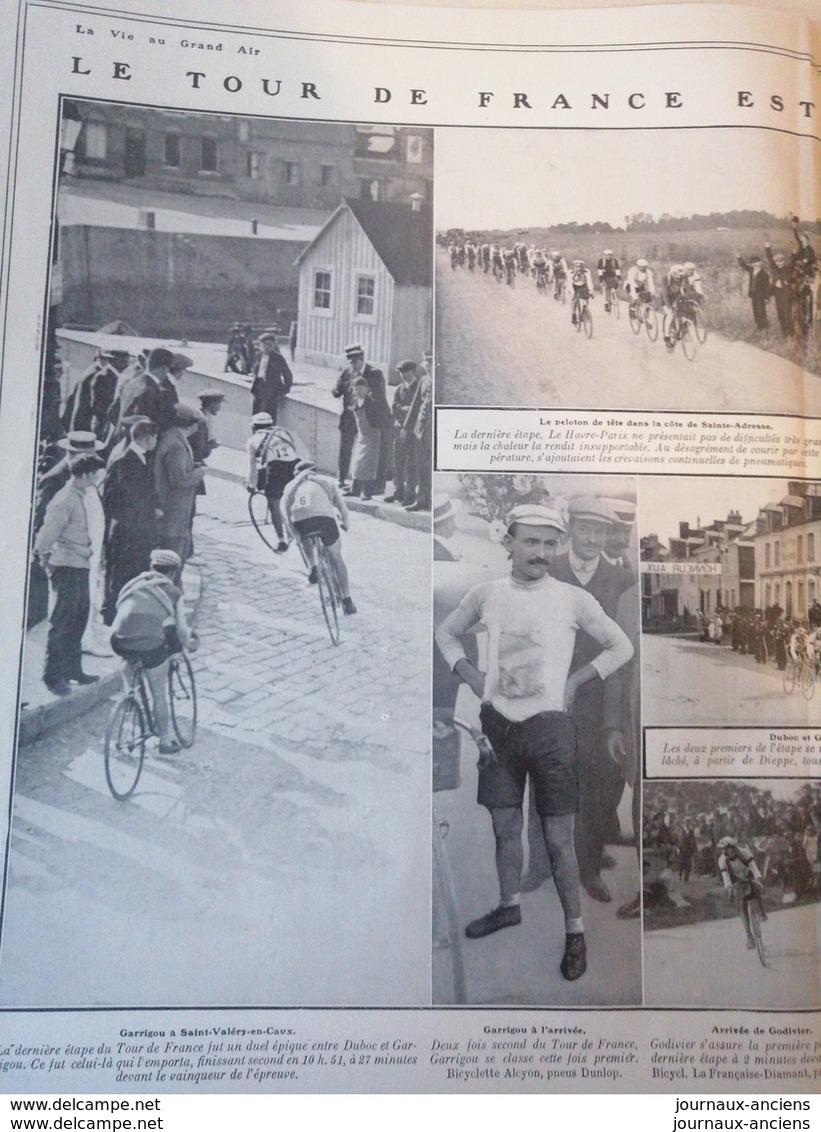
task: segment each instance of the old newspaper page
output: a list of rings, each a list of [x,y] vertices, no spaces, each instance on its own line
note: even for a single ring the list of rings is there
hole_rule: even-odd
[[[505,13],[352,4],[104,2],[4,0],[2,159],[4,194],[0,432],[5,577],[0,662],[4,860],[0,946],[0,1062],[7,1091],[20,1093],[479,1092],[750,1094],[779,1097],[778,1127],[810,1127],[783,1097],[815,1093],[821,1069],[821,787],[821,390],[818,26],[804,16],[722,6]]]

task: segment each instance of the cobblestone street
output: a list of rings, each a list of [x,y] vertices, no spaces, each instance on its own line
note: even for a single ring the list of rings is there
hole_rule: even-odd
[[[244,490],[238,483],[211,477],[195,526],[196,557],[203,588],[196,622],[202,645],[193,659],[200,702],[196,746],[171,761],[157,761],[150,746],[136,796],[120,804],[106,791],[101,744],[109,703],[19,750],[10,876],[6,900],[0,999],[5,1004],[415,1004],[429,1002],[429,894],[430,766],[428,749],[430,541],[426,534],[355,512],[343,545],[358,615],[344,618],[340,647],[330,644],[316,591],[295,548],[274,557],[248,522]],[[29,946],[34,923],[41,941],[35,958]]]

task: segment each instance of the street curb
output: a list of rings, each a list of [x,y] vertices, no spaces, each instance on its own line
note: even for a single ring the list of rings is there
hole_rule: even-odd
[[[17,746],[22,747],[30,744],[54,730],[87,713],[123,689],[123,684],[119,660],[115,658],[118,666],[116,670],[102,675],[95,684],[77,687],[69,696],[59,698],[31,709],[20,708]],[[190,618],[191,624],[195,624],[202,595],[202,576],[198,563],[186,564],[185,579],[185,600],[192,609]]]
[[[348,510],[368,514],[384,521],[392,522],[403,527],[430,533],[431,529],[431,512],[407,512],[400,504],[390,505],[376,499],[368,501],[355,497],[346,497],[345,503]],[[221,469],[209,469],[208,474],[220,479],[243,484],[246,482],[243,476]]]

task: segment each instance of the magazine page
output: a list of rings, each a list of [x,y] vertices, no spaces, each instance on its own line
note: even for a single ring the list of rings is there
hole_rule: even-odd
[[[380,1092],[739,1093],[812,1095],[821,1069],[819,923],[821,530],[817,27],[802,16],[720,6],[502,13],[333,4],[196,5],[5,1],[10,36],[1,47],[5,178],[0,469],[6,489],[1,669],[5,848],[0,945],[0,1061],[10,1093]]]

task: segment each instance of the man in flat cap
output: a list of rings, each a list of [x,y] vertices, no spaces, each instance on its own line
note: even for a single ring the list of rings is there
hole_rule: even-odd
[[[412,429],[408,428],[409,415],[419,380],[416,363],[408,358],[398,364],[397,369],[400,381],[395,390],[392,407],[393,429],[393,456],[392,460],[394,489],[392,494],[386,498],[384,502],[411,503],[416,499],[417,485],[415,439]]]
[[[624,786],[623,771],[609,754],[605,718],[605,687],[603,678],[587,684],[576,699],[573,710],[578,736],[578,760],[580,780],[579,816],[576,824],[575,843],[582,884],[589,896],[601,902],[609,902],[613,896],[600,874],[605,858],[605,842],[613,837],[618,827],[616,811]],[[631,571],[608,561],[603,553],[618,517],[607,500],[583,494],[570,500],[569,507],[569,551],[553,559],[549,572],[556,579],[584,590],[594,598],[608,617],[616,620],[620,597],[635,581]],[[576,640],[571,667],[572,673],[582,669],[598,651],[598,641],[581,631]]]
[[[147,416],[156,424],[159,434],[175,424],[174,407],[179,399],[175,386],[168,376],[175,364],[175,353],[163,347],[156,347],[150,351],[146,361],[145,369],[135,384],[130,402],[121,401],[121,411],[123,415],[140,415]]]
[[[185,402],[178,402],[174,408],[174,424],[161,434],[154,454],[153,465],[154,482],[158,506],[162,513],[157,523],[157,539],[160,545],[176,552],[184,565],[192,550],[192,530],[196,492],[206,473],[205,466],[196,466],[188,440],[204,420],[204,415],[198,407]]]
[[[284,357],[278,349],[275,330],[266,330],[259,337],[261,353],[253,369],[251,416],[267,411],[276,425],[280,402],[289,394],[293,384],[293,375]]]
[[[147,416],[128,417],[128,444],[123,453],[108,465],[101,491],[105,520],[104,548],[105,568],[105,584],[102,612],[104,624],[111,626],[113,620],[120,591],[126,583],[148,568],[150,553],[157,544],[158,505],[149,455],[157,446],[157,427]]]
[[[61,419],[65,431],[92,431],[100,441],[107,442],[111,428],[109,416],[121,374],[129,366],[130,356],[127,350],[110,349],[100,351],[91,367],[81,376],[70,396]]]
[[[626,636],[589,593],[553,578],[548,571],[567,532],[561,512],[550,506],[527,502],[512,509],[507,518],[504,543],[511,560],[511,575],[475,586],[437,628],[436,641],[452,672],[481,699],[480,726],[494,753],[480,764],[478,802],[489,810],[493,826],[500,893],[499,906],[468,924],[464,934],[474,940],[521,922],[520,887],[523,859],[523,796],[528,777],[541,822],[565,923],[565,948],[559,971],[570,982],[582,976],[587,967],[578,870],[573,843],[574,817],[578,807],[578,771],[576,763],[576,727],[571,713],[578,693],[591,682],[602,681],[630,658],[633,649]],[[487,630],[487,673],[467,659],[462,638],[481,625]],[[599,646],[582,667],[570,671],[577,637],[583,629]]]
[[[737,251],[736,256],[738,264],[748,274],[748,295],[750,299],[756,328],[763,331],[768,329],[769,325],[767,311],[767,304],[772,294],[772,290],[770,276],[764,267],[760,256],[754,254],[748,261]]]

